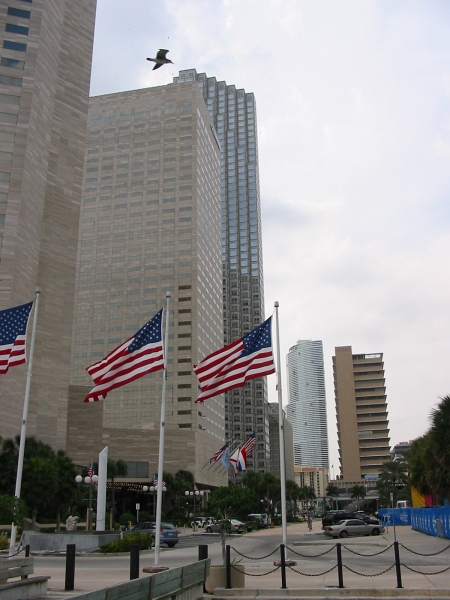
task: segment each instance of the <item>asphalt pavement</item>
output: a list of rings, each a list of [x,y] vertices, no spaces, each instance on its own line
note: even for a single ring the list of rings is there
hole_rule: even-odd
[[[341,542],[343,569],[343,578],[345,589],[362,589],[369,593],[381,594],[397,588],[397,577],[394,562],[394,531],[392,527],[383,535],[371,537],[353,537],[342,540],[330,539],[322,533],[320,521],[314,521],[312,533],[308,531],[306,523],[288,525],[287,536],[287,559],[297,562],[287,569],[287,587],[291,589],[334,590],[338,588],[337,557],[336,543]],[[396,527],[395,535],[399,545],[402,585],[407,590],[422,590],[428,596],[450,589],[450,540],[440,539],[411,530],[408,526]],[[49,586],[49,596],[58,599],[118,584],[129,580],[129,558],[128,554],[114,555],[76,555],[75,592],[64,592],[65,568],[65,556],[35,555],[35,575],[50,575]],[[281,572],[273,563],[279,559],[279,545],[282,541],[281,528],[228,536],[226,544],[230,544],[232,561],[245,567],[247,589],[281,591]],[[222,564],[222,553],[219,534],[193,533],[189,531],[180,535],[180,543],[173,549],[161,548],[160,564],[169,567],[182,566],[196,561],[198,557],[198,545],[208,545],[208,552],[212,564]],[[154,565],[154,550],[141,552],[140,568],[143,577],[142,567]]]

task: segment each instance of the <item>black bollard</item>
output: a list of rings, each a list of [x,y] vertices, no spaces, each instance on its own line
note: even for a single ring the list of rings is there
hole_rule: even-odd
[[[396,568],[397,584],[397,588],[402,588],[402,581],[401,576],[400,561],[399,550],[398,541],[394,541],[394,546],[395,562]]]
[[[30,546],[29,544],[25,546],[25,557],[29,557],[30,555]],[[25,580],[28,579],[28,575],[23,575],[22,577],[21,575],[21,580]]]
[[[226,589],[230,589],[232,588],[231,581],[231,568],[230,549],[230,545],[227,545],[226,548]]]
[[[75,567],[75,558],[76,544],[67,544],[66,549],[66,561],[65,584],[65,591],[74,591]]]
[[[285,589],[287,588],[286,581],[286,574],[285,553],[285,548],[284,544],[280,544],[280,551],[281,561],[280,559],[281,567],[281,577],[282,581],[281,585],[281,589]]]
[[[140,555],[139,557],[140,549],[139,544],[132,544],[130,547],[130,580],[137,579],[139,578],[139,561]]]
[[[199,561],[204,560],[208,558],[208,545],[198,545],[198,559]],[[205,581],[203,584],[203,594],[207,593],[207,591],[205,585]]]
[[[338,582],[339,588],[344,588],[343,577],[342,555],[341,550],[341,544],[337,542],[336,546],[337,552],[337,556],[338,578]]]

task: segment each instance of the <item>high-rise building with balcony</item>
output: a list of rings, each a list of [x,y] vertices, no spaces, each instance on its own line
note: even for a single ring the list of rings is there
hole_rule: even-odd
[[[36,0],[30,1],[0,0],[0,310],[33,301],[37,285],[41,288],[27,426],[27,434],[36,436],[56,449],[66,447],[68,392],[79,219],[96,0]],[[20,434],[26,382],[27,364],[13,368],[0,379],[0,437],[13,437]]]
[[[191,365],[223,345],[220,178],[220,151],[216,134],[197,83],[182,86],[173,84],[94,97],[89,100],[88,140],[85,162],[77,273],[77,304],[75,312],[68,437],[72,458],[81,464],[89,464],[107,444],[111,458],[124,460],[128,465],[128,479],[142,483],[153,479],[158,457],[162,372],[153,373],[109,393],[104,402],[84,404],[83,399],[92,384],[85,367],[99,360],[137,331],[163,306],[167,291],[171,292],[165,429],[166,445],[164,468],[173,473],[183,468],[192,472],[197,484],[220,485],[226,481],[225,469],[206,470],[207,460],[224,444],[224,395],[212,398],[203,404],[195,404],[199,386]]]
[[[333,359],[333,369],[341,477],[347,482],[357,482],[378,474],[383,463],[390,460],[390,445],[383,353],[365,354],[352,354],[352,347],[335,347],[335,355]]]
[[[198,82],[220,142],[220,172],[222,219],[223,312],[223,325],[224,343],[228,344],[247,333],[264,320],[264,300],[260,202],[256,110],[255,95],[199,72],[194,69],[180,71],[173,83],[182,84],[194,81]],[[270,470],[270,450],[267,393],[267,383],[265,378],[260,378],[247,383],[244,388],[231,391],[225,395],[225,433],[228,440],[241,443],[254,431],[256,435],[256,447],[248,462],[248,467],[263,472]]]
[[[294,459],[296,466],[322,467],[328,470],[329,461],[325,386],[323,352],[322,341],[300,340],[290,349],[287,358],[288,405],[286,409],[287,418],[293,427]]]

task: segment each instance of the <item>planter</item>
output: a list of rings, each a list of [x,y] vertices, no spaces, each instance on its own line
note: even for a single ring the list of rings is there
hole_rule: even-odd
[[[226,588],[226,566],[210,566],[210,573],[206,579],[205,586],[208,593],[214,593],[214,588]],[[245,573],[244,566],[241,565],[231,566],[231,584],[232,588],[245,588]]]

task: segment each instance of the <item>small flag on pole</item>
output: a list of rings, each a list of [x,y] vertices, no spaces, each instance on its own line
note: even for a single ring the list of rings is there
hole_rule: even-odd
[[[220,462],[223,467],[227,469],[230,467],[230,454],[228,446],[220,459]]]
[[[218,461],[223,455],[227,449],[229,443],[227,442],[209,459],[209,463]]]
[[[223,348],[211,354],[201,361],[198,365],[194,365],[194,370],[199,381],[201,392],[196,401],[200,402],[235,388],[243,387],[248,380],[268,375],[275,372],[275,367],[272,349],[271,336],[271,317],[242,338]]]
[[[158,474],[154,474],[154,478],[153,483],[154,487],[157,487],[158,485]],[[166,487],[166,483],[163,479],[162,483],[162,487]]]
[[[95,473],[94,467],[92,462],[91,465],[88,470],[88,477],[91,478],[92,478]]]
[[[164,368],[164,361],[162,337],[162,322],[163,308],[155,316],[134,335],[114,350],[101,361],[86,368],[96,385],[85,398],[84,402],[93,402],[105,399],[108,392],[131,382],[147,374]]]
[[[241,472],[246,470],[246,452],[244,448],[238,447],[230,458],[230,463],[234,466],[235,472]]]
[[[0,311],[0,374],[5,374],[10,367],[26,363],[26,332],[30,314],[34,302],[31,302],[23,305]]]
[[[255,432],[249,437],[247,439],[242,446],[243,450],[244,448],[247,456],[252,452],[256,444]]]

